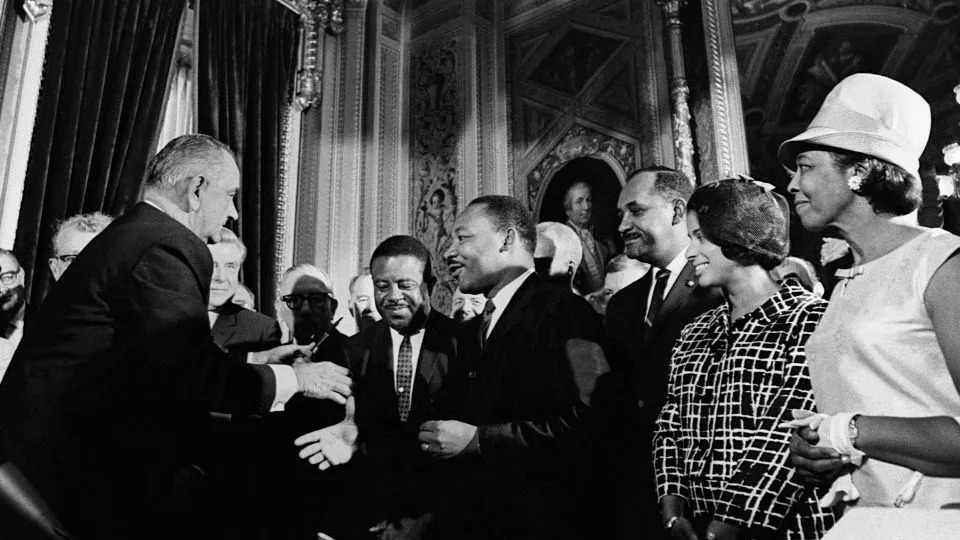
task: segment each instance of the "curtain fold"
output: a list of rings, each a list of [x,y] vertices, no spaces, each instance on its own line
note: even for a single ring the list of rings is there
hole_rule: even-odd
[[[198,132],[210,135],[227,144],[236,152],[242,176],[238,207],[240,218],[235,228],[248,249],[242,280],[256,295],[260,312],[274,315],[276,265],[274,257],[277,247],[275,238],[283,119],[289,104],[296,66],[299,18],[275,0],[199,0],[198,5],[199,26],[198,39]]]
[[[181,14],[186,0],[58,0],[52,12],[43,75],[14,250],[26,272],[28,298],[42,299],[50,283],[47,260],[55,222],[74,214],[98,211],[118,216],[137,200],[148,163],[153,154],[172,56],[176,45]]]

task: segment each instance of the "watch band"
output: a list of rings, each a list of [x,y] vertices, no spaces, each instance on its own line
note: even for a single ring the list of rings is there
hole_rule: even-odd
[[[675,524],[680,518],[679,516],[674,516],[672,517],[671,517],[665,522],[664,527],[665,530],[671,530]]]

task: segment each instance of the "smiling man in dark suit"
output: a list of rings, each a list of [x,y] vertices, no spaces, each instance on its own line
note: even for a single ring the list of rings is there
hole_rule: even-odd
[[[355,418],[360,441],[339,439],[349,428],[343,425],[309,434],[297,442],[307,445],[301,455],[322,468],[341,463],[342,459],[330,453],[332,438],[351,455],[361,443],[364,452],[349,466],[354,470],[351,489],[357,494],[343,497],[358,515],[357,524],[342,531],[328,531],[338,538],[354,538],[373,528],[383,538],[422,539],[431,525],[439,464],[419,449],[418,432],[421,422],[451,413],[452,397],[445,395],[448,373],[457,355],[459,326],[453,321],[430,307],[430,293],[435,282],[428,249],[415,237],[398,235],[386,239],[375,249],[370,262],[375,306],[382,318],[347,341],[347,348],[352,372],[357,381]],[[363,499],[364,503],[360,509],[357,501]]]
[[[187,538],[203,536],[207,493],[197,463],[204,463],[211,409],[237,413],[263,412],[298,393],[344,402],[352,392],[346,368],[317,362],[286,366],[231,363],[212,340],[206,311],[213,263],[205,241],[218,241],[225,220],[238,217],[234,200],[240,188],[240,175],[233,153],[223,144],[206,135],[188,135],[172,140],[149,165],[143,201],[110,225],[87,245],[47,296],[27,331],[0,387],[0,455],[9,460],[0,465],[0,473],[19,469],[62,519],[69,532],[82,539]],[[262,356],[264,361],[290,360],[304,348],[286,345]]]
[[[604,336],[600,319],[587,302],[566,289],[544,281],[534,274],[535,222],[519,200],[504,196],[486,196],[473,200],[454,222],[452,244],[444,256],[462,291],[488,297],[485,311],[465,328],[474,338],[464,341],[458,392],[462,400],[455,420],[441,416],[420,426],[421,450],[438,458],[448,458],[458,472],[446,478],[450,488],[443,519],[438,515],[438,538],[586,538],[588,528],[601,523],[591,501],[593,494],[586,487],[590,474],[594,400],[599,378],[609,370],[601,344]]]
[[[693,191],[693,184],[680,172],[662,166],[633,172],[621,193],[618,204],[620,227],[627,257],[651,264],[651,269],[644,277],[621,290],[608,301],[605,323],[615,369],[628,384],[624,391],[620,421],[625,442],[614,457],[619,464],[617,504],[618,538],[636,538],[638,527],[653,539],[660,524],[660,515],[654,480],[651,443],[655,421],[665,401],[672,347],[683,327],[699,314],[720,303],[720,294],[717,290],[697,288],[692,265],[684,258],[689,241],[686,223],[686,203]]]

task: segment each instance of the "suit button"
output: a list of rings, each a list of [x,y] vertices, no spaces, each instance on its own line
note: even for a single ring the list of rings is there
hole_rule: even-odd
[[[642,409],[645,405],[645,403],[643,400],[639,400],[638,399],[637,404],[638,409]]]
[[[473,371],[468,372],[468,377],[471,378],[476,378],[477,376],[477,371],[475,370],[471,370]]]

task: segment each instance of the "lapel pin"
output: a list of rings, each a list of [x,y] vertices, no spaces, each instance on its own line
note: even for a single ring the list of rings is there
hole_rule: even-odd
[[[695,284],[696,283],[692,280],[688,280],[686,283],[686,286],[689,287],[693,287]]]

